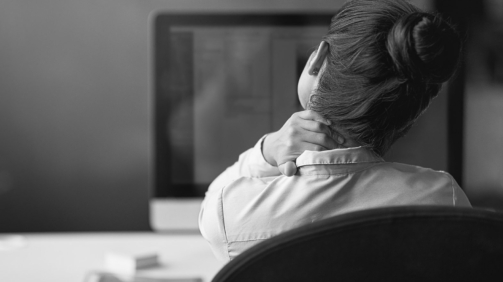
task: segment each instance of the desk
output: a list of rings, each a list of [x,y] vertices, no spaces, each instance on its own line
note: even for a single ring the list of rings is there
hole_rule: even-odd
[[[23,234],[27,244],[23,247],[11,250],[0,251],[0,281],[11,282],[47,281],[58,282],[84,281],[85,275],[92,271],[106,271],[104,264],[104,254],[109,251],[124,252],[156,252],[159,256],[160,266],[151,269],[139,270],[136,274],[147,277],[179,278],[184,277],[199,277],[208,282],[223,265],[215,259],[207,242],[199,235],[194,234],[188,235],[156,234],[158,233],[72,233],[50,234]],[[0,234],[0,238],[5,237],[7,234]]]

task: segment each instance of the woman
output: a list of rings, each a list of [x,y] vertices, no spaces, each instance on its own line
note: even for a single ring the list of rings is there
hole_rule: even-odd
[[[355,0],[346,3],[332,20],[329,31],[307,62],[298,84],[299,101],[306,110],[293,115],[279,131],[267,135],[260,140],[255,147],[241,154],[238,161],[224,172],[210,185],[200,212],[200,229],[219,259],[230,260],[252,245],[290,229],[339,214],[362,209],[399,205],[427,205],[470,206],[467,197],[448,173],[410,165],[385,162],[382,157],[394,142],[406,133],[440,90],[442,84],[452,76],[458,64],[461,44],[459,37],[450,25],[438,17],[421,11],[405,1],[379,0]]]

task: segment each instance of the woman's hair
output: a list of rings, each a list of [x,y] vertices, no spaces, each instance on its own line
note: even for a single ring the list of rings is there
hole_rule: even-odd
[[[346,137],[370,147],[379,155],[383,155],[396,140],[406,134],[416,120],[438,93],[442,84],[452,76],[457,67],[461,50],[461,42],[459,36],[452,26],[438,16],[423,12],[406,1],[398,0],[354,0],[346,3],[338,14],[333,17],[328,33],[323,39],[329,46],[326,65],[321,75],[318,87],[311,95],[309,107],[334,123],[346,133]]]

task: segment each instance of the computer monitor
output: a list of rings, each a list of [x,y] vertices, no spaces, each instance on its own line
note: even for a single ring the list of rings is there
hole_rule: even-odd
[[[240,153],[249,148],[264,134],[279,129],[292,113],[301,110],[297,97],[297,80],[309,55],[316,47],[328,28],[333,13],[325,14],[186,14],[156,13],[151,18],[152,110],[152,128],[153,132],[151,194],[151,225],[154,230],[185,229],[196,229],[198,211],[206,189],[216,176],[236,161]]]
[[[279,129],[293,112],[302,110],[297,97],[297,81],[310,53],[315,49],[326,32],[331,18],[335,11],[325,14],[188,14],[156,13],[151,18],[152,138],[151,217],[151,225],[154,230],[197,230],[198,213],[205,191],[214,178],[237,160],[240,153],[251,147],[265,134]],[[406,137],[397,142],[387,156],[387,160],[414,164],[441,170],[447,170],[447,99],[445,93],[441,93],[426,114],[422,116]]]

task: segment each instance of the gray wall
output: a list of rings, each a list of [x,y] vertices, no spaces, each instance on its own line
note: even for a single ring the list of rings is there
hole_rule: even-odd
[[[488,82],[484,83],[469,83],[467,88],[466,113],[466,119],[464,176],[465,190],[472,203],[472,204],[486,208],[494,209],[503,211],[503,84],[492,84]]]
[[[71,0],[9,1],[2,0],[0,7],[0,164],[3,170],[3,187],[10,186],[12,190],[0,195],[0,231],[30,231],[148,229],[148,213],[147,197],[149,133],[148,98],[147,78],[148,66],[147,44],[148,40],[147,24],[150,7],[140,1],[79,1]]]

